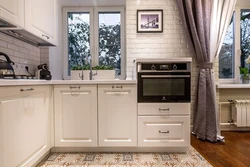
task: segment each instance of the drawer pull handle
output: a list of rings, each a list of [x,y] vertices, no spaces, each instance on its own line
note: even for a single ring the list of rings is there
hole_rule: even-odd
[[[159,131],[159,133],[168,134],[170,132],[168,131]]]
[[[70,89],[80,89],[80,86],[70,86]]]
[[[123,89],[122,88],[124,87],[122,86],[112,86],[112,89],[117,88]]]
[[[33,91],[35,89],[31,88],[28,88],[30,89],[20,89],[21,92],[28,91]]]
[[[42,34],[42,37],[47,37],[45,38],[50,39],[49,36]]]
[[[169,111],[171,109],[167,108],[159,108],[159,111]]]

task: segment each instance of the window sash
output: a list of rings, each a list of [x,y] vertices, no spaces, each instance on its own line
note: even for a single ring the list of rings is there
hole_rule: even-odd
[[[121,68],[121,75],[117,77],[119,77],[119,79],[125,79],[125,19],[124,8],[122,7],[64,7],[63,10],[63,20],[62,24],[63,28],[63,79],[68,80],[71,78],[68,74],[68,70],[69,66],[68,61],[68,22],[67,20],[68,12],[81,13],[88,12],[90,15],[90,52],[92,60],[92,66],[95,66],[99,64],[99,25],[99,17],[99,12],[118,12],[120,13],[121,21]]]

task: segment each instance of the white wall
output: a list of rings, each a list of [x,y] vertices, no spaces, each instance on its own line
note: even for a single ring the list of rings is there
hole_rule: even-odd
[[[152,1],[146,0],[126,0],[126,43],[127,47],[126,51],[127,63],[127,77],[131,77],[132,73],[133,61],[136,58],[161,58],[184,57],[191,57],[192,54],[187,43],[186,37],[181,22],[178,9],[175,0],[156,0]],[[136,14],[138,9],[163,9],[163,33],[137,33],[136,20]]]
[[[58,29],[57,27],[58,33],[58,46],[56,47],[50,47],[49,50],[49,62],[50,70],[52,74],[52,79],[55,80],[59,80],[63,79],[63,54],[62,47],[63,49],[62,42],[63,44],[62,27],[62,7],[61,0],[58,0]]]

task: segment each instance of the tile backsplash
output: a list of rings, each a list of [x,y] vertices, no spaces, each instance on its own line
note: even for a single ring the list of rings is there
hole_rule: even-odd
[[[38,47],[29,44],[14,38],[6,35],[0,32],[0,52],[6,53],[15,64],[13,67],[15,71],[16,74],[22,75],[26,75],[28,74],[25,69],[25,66],[28,66],[31,73],[34,74],[37,69],[37,66],[42,62],[46,60],[47,59],[43,59],[43,61],[41,61],[41,49]],[[4,56],[0,56],[0,59],[5,60]],[[48,53],[47,55],[43,55],[44,57],[48,57]],[[45,50],[49,50],[46,48],[42,49]]]

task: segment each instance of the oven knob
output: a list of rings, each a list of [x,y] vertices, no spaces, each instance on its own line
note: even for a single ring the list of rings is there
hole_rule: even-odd
[[[151,68],[153,70],[157,69],[156,68],[155,65],[152,65]]]
[[[177,70],[177,65],[175,63],[173,66],[173,70]]]

